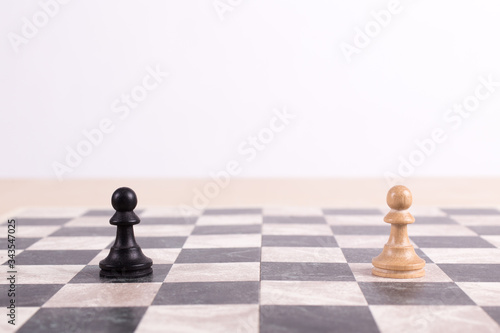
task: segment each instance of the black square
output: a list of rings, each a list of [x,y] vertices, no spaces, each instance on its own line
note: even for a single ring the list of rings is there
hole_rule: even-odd
[[[331,226],[332,232],[333,230],[334,235],[389,235],[390,233],[391,226],[387,224],[388,225],[372,226],[355,226],[345,225]]]
[[[15,297],[14,297],[16,306],[31,307],[40,307],[46,302],[63,287],[63,284],[17,284],[15,287]],[[10,287],[8,284],[0,284],[0,305],[3,309],[10,301],[8,294]],[[9,274],[6,274],[4,278],[8,278]],[[19,278],[19,273],[17,277]]]
[[[356,332],[362,332],[371,333],[379,332],[377,325],[368,307],[366,306],[287,306],[266,305],[261,306],[260,321],[260,333],[296,333],[313,332],[317,333]]]
[[[277,247],[338,247],[338,244],[333,236],[294,236],[272,235],[262,235],[262,246]]]
[[[415,216],[416,222],[418,224],[458,224],[458,222],[451,218],[447,216]]]
[[[348,263],[371,263],[373,258],[379,255],[383,251],[379,248],[341,248],[342,251]]]
[[[82,328],[87,332],[104,332],[113,333],[134,332],[147,309],[146,307],[124,307],[120,308],[114,307],[103,307],[101,308],[43,308],[38,311],[19,329],[18,333],[29,332],[49,333],[56,332],[82,332]]]
[[[355,208],[351,209],[350,209],[325,208],[327,209],[323,209],[323,213],[326,215],[383,215],[382,211],[378,209]]]
[[[25,249],[29,247],[38,241],[42,239],[43,238],[32,238],[16,237],[15,242],[16,250]],[[8,242],[7,240],[7,236],[0,238],[0,249],[7,249]]]
[[[476,305],[455,283],[439,283],[433,282],[429,283],[415,282],[359,282],[359,285],[369,305]]]
[[[71,279],[70,284],[87,283],[140,283],[163,282],[165,279],[172,265],[170,264],[156,264],[155,265],[153,261],[153,273],[149,275],[138,278],[108,278],[100,276],[100,269],[98,265],[90,265],[85,267],[76,275]]]
[[[100,216],[109,218],[114,215],[116,211],[112,209],[91,209],[93,210],[89,210],[82,215],[82,216],[87,217],[100,217]],[[138,209],[133,211],[135,214],[140,215],[143,211],[143,209]]]
[[[245,262],[260,262],[261,254],[261,248],[215,248],[213,249],[182,249],[177,258],[175,263],[212,263]]]
[[[500,264],[437,264],[453,281],[458,282],[500,282]]]
[[[177,305],[181,304],[185,305],[194,304],[258,304],[259,300],[259,282],[183,282],[179,283],[164,283],[158,292],[152,304],[155,305]]]
[[[483,307],[482,309],[494,320],[500,325],[500,307]]]
[[[182,248],[182,247],[187,239],[187,236],[170,236],[168,237],[136,237],[136,241],[142,249],[153,248]],[[105,248],[109,249],[113,245],[114,241]]]
[[[157,224],[168,225],[190,225],[195,224],[198,218],[199,217],[187,216],[185,217],[140,217],[141,219],[141,225]]]
[[[238,234],[260,234],[261,232],[262,226],[253,224],[254,225],[229,225],[207,226],[196,226],[192,232],[192,235],[215,235]]]
[[[205,215],[237,215],[262,214],[262,209],[258,208],[228,208],[224,209],[207,209],[202,213]]]
[[[86,217],[93,216],[99,216],[110,217],[115,214],[115,210],[111,209],[92,209],[94,210],[89,210],[82,215],[82,216]],[[136,213],[137,215],[137,212]]]
[[[382,252],[382,248],[341,248],[342,251],[348,263],[371,263],[373,258],[377,256]],[[426,261],[426,263],[433,263],[431,259],[426,256],[424,252],[418,248],[414,250],[418,256]]]
[[[25,250],[16,256],[16,264],[25,265],[87,265],[92,259],[96,257],[100,250]]]
[[[500,211],[496,209],[492,208],[442,208],[441,210],[447,214],[450,215],[500,215]]]
[[[17,224],[22,226],[27,225],[36,225],[40,226],[57,225],[62,225],[72,220],[69,218],[17,218],[16,220]]]
[[[263,223],[290,224],[326,224],[326,219],[322,216],[263,216]]]
[[[272,262],[261,262],[261,280],[266,280],[313,281],[356,281],[352,272],[347,263],[294,263]]]
[[[494,248],[494,246],[485,240],[480,237],[476,236],[413,236],[412,235],[411,239],[418,247],[423,248]]]
[[[500,235],[500,225],[498,226],[469,226],[467,227],[480,235]]]

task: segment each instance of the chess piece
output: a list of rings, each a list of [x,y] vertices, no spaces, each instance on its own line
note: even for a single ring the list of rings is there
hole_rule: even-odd
[[[132,189],[125,187],[121,187],[114,192],[111,199],[112,205],[116,212],[110,219],[110,224],[117,226],[116,240],[110,251],[109,255],[98,264],[101,269],[100,275],[104,277],[117,277],[132,278],[145,276],[152,273],[152,260],[144,255],[140,247],[136,242],[134,234],[133,225],[140,223],[139,217],[133,212],[137,204],[137,198],[135,193]]]
[[[408,237],[407,224],[414,223],[415,219],[408,211],[412,203],[412,195],[408,188],[398,185],[390,189],[387,196],[387,203],[392,210],[385,216],[384,221],[391,224],[391,230],[388,242],[380,255],[372,259],[373,268],[372,269],[372,274],[383,277],[404,279],[421,277],[425,275],[425,261],[417,255]]]

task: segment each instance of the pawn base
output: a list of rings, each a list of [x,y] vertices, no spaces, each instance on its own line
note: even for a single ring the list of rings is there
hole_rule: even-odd
[[[101,277],[110,278],[137,278],[146,276],[152,274],[153,270],[150,266],[149,268],[138,270],[126,270],[122,269],[106,270],[101,269],[100,274]]]
[[[112,247],[108,256],[104,259],[100,261],[99,266],[101,270],[99,275],[105,277],[126,278],[133,278],[145,276],[151,274],[153,270],[152,267],[153,261],[144,255],[138,246],[130,248],[120,249]]]
[[[425,276],[425,269],[419,269],[407,271],[400,271],[383,269],[375,267],[373,267],[372,270],[372,274],[378,276],[388,278],[404,279],[417,278]]]
[[[425,275],[425,261],[417,255],[412,245],[400,246],[394,246],[386,244],[381,254],[378,256],[372,259],[373,268],[372,271],[373,275],[389,278],[398,278],[400,279],[415,278],[421,277]]]

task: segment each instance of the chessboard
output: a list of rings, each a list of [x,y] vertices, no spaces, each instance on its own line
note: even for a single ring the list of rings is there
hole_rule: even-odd
[[[99,262],[108,254],[117,229],[109,224],[113,210],[72,208],[45,208],[20,210],[7,217],[15,222],[15,231],[10,232],[7,218],[1,224],[0,255],[3,264],[0,285],[0,303],[2,310],[0,332],[321,332],[500,332],[500,210],[496,208],[459,208],[411,207],[416,222],[408,226],[408,233],[418,255],[426,261],[426,276],[414,279],[389,279],[371,275],[371,259],[380,253],[389,236],[390,225],[382,221],[388,208],[312,208],[290,207],[208,209],[198,214],[187,214],[175,208],[144,208],[135,210],[142,222],[135,226],[136,239],[145,255],[153,259],[153,275],[127,280],[100,277]],[[15,243],[15,264],[9,267],[7,245]],[[11,298],[15,300],[15,325],[8,324]],[[9,232],[15,236],[14,243],[6,238]],[[7,296],[13,287],[16,296]]]

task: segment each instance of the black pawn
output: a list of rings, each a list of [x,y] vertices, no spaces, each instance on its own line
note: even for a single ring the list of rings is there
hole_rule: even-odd
[[[132,189],[125,187],[121,187],[114,192],[111,199],[112,205],[116,212],[110,219],[110,224],[117,226],[116,240],[110,251],[109,255],[98,264],[101,269],[100,275],[104,277],[133,278],[145,276],[152,273],[152,260],[144,255],[140,247],[136,242],[134,234],[133,225],[140,223],[139,217],[133,212],[137,204],[137,197],[135,193]]]

